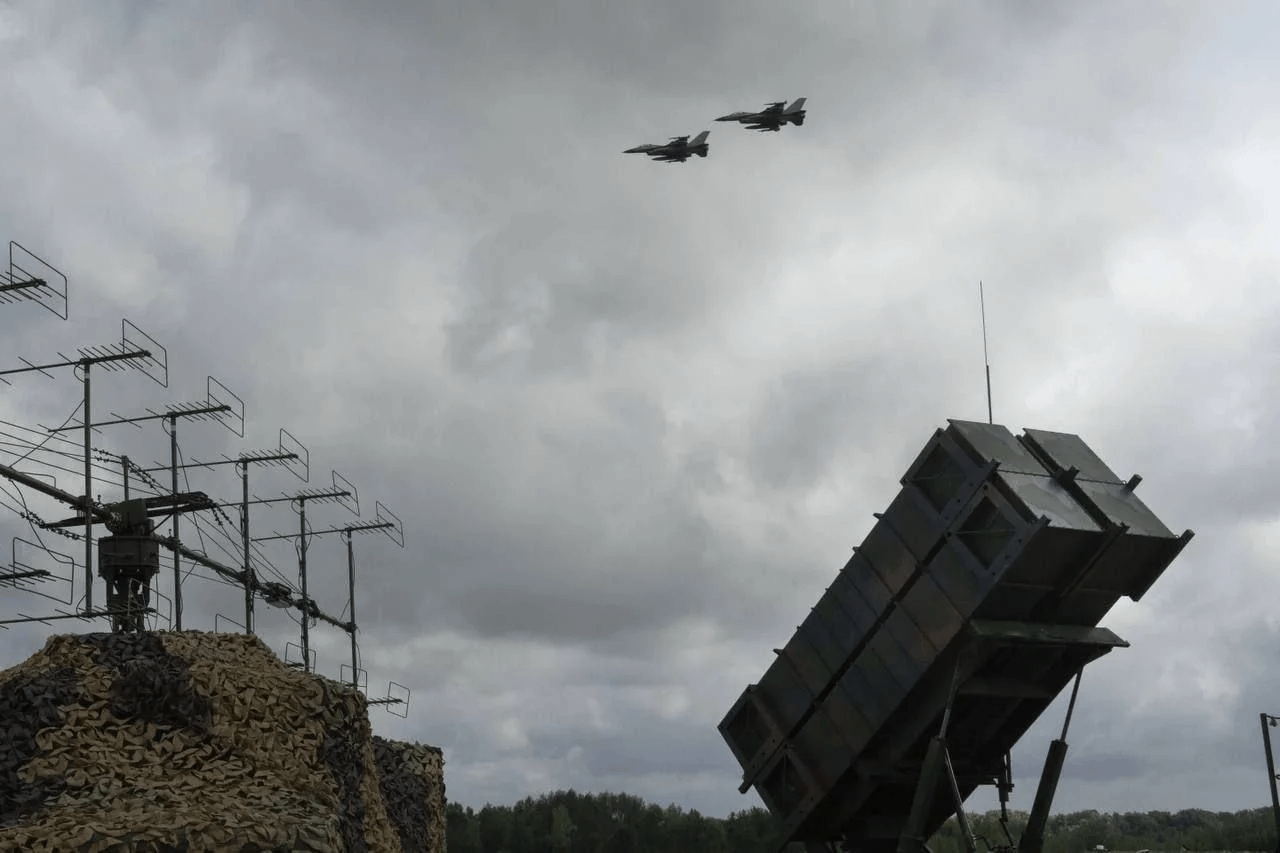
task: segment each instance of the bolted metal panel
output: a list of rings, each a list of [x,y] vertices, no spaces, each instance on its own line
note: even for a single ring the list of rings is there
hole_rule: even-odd
[[[1156,517],[1134,491],[1122,484],[1097,482],[1077,478],[1078,484],[1083,493],[1112,524],[1127,526],[1126,538],[1156,539],[1165,542],[1176,539],[1176,535]]]
[[[1024,525],[1019,517],[1009,509],[1007,503],[988,485],[975,498],[970,511],[961,521],[954,537],[962,547],[966,548],[982,567],[982,571],[994,577],[1000,576],[1007,562],[1000,559],[1012,550],[1015,539]]]
[[[894,677],[876,649],[869,646],[862,650],[852,665],[839,682],[863,711],[865,716],[874,723],[883,723],[896,709],[906,691]]]
[[[982,462],[992,461],[997,462],[1002,473],[1014,473],[1044,475],[1050,473],[1040,461],[1005,426],[971,421],[949,420],[948,434],[956,436],[959,442],[967,447]]]
[[[1019,499],[1008,494],[995,483],[986,483],[971,500],[970,504],[953,529],[954,542],[965,549],[981,567],[981,571],[994,580],[1002,579],[1033,537],[1050,523],[1047,518],[1034,518]]]
[[[160,553],[159,542],[152,536],[142,536],[112,535],[103,537],[97,540],[100,568],[100,572],[105,573],[109,570],[119,572],[130,572],[139,577],[151,577],[159,571]]]
[[[1031,429],[1024,429],[1025,443],[1041,457],[1060,469],[1078,468],[1078,479],[1123,484],[1123,480],[1118,477],[1078,435]]]
[[[918,562],[901,538],[890,524],[881,519],[872,528],[857,551],[858,555],[863,557],[892,593],[896,594],[910,580],[917,568]]]
[[[962,519],[955,538],[972,559],[986,567],[978,576],[980,586],[987,588],[984,601],[972,614],[981,618],[1022,619],[1072,582],[1091,561],[1092,557],[1109,544],[1111,536],[1069,492],[1051,478],[1001,473],[981,490]],[[1083,625],[1100,618],[1115,604],[1115,595],[1108,600],[1082,591],[1072,596],[1073,610],[1054,609],[1053,619]]]
[[[933,645],[905,608],[900,604],[891,611],[877,637],[886,635],[893,638],[895,645],[903,650],[911,666],[906,672],[910,673],[905,684],[908,690],[913,689],[921,676],[938,655],[940,649]]]
[[[755,785],[758,794],[774,814],[785,817],[805,808],[811,808],[818,797],[819,786],[805,763],[788,748],[778,752],[762,772],[760,781]]]
[[[831,694],[841,693],[858,710],[861,715],[874,730],[878,730],[893,711],[894,705],[883,692],[872,686],[865,673],[865,667],[861,661],[857,661],[840,676]]]
[[[1128,529],[1103,558],[1092,574],[1090,585],[1116,591],[1138,601],[1177,556],[1190,539],[1189,535],[1176,536],[1150,511],[1132,489],[1111,483],[1079,481],[1078,486],[1082,492],[1112,524],[1125,525]]]
[[[744,771],[744,779],[757,781],[763,769],[773,761],[779,751],[786,748],[787,738],[793,732],[779,729],[769,729],[780,733],[775,737],[770,737],[765,743],[744,759],[739,759]],[[757,695],[752,697],[746,708],[756,708],[761,720],[770,720],[770,713]],[[745,712],[733,723],[738,724],[750,721],[750,717]]]
[[[962,629],[966,618],[947,597],[941,588],[929,574],[924,574],[916,580],[902,601],[902,609],[909,614],[923,636],[935,651],[934,656],[949,646]]]
[[[1114,598],[1127,597],[1135,601],[1139,600],[1177,556],[1186,544],[1183,539],[1163,540],[1124,536],[1115,542],[1111,548],[1098,562],[1078,592],[1089,591],[1105,592]]]
[[[1100,533],[1102,528],[1068,491],[1047,475],[1031,475],[1001,472],[998,479],[1006,487],[1003,491],[1006,497],[1013,499],[1024,516],[1028,518],[1048,518],[1051,528],[1075,530],[1085,532]]]
[[[745,768],[762,759],[764,754],[771,754],[783,741],[785,733],[781,731],[763,705],[756,686],[752,685],[746,689],[718,726],[720,733],[741,765]]]
[[[932,510],[945,521],[949,522],[962,507],[980,483],[987,479],[991,470],[991,461],[976,452],[953,427],[945,431],[938,430],[910,466],[900,481],[904,488],[916,490]]]
[[[814,636],[821,627],[810,620],[806,620],[783,648],[782,656],[789,663],[808,693],[815,697],[821,693],[830,682],[835,670],[825,662],[815,643],[822,639]]]
[[[942,430],[937,431],[900,480],[903,486],[910,484],[917,487],[927,502],[938,513],[943,513],[964,483],[973,476],[979,466],[951,440],[946,439]]]
[[[870,639],[855,663],[860,663],[865,655],[874,655],[889,680],[882,680],[880,689],[884,690],[888,699],[897,704],[916,685],[921,669],[920,665],[904,647],[896,636],[888,630],[878,630]],[[864,669],[873,685],[876,684],[869,669]]]
[[[983,567],[968,549],[964,547],[953,537],[948,537],[928,565],[927,574],[938,586],[962,617],[969,618],[981,605],[996,582],[994,576]]]
[[[908,484],[903,487],[882,516],[881,521],[891,528],[916,561],[925,561],[944,534],[952,518],[963,504],[958,498],[945,516],[936,511],[922,491],[914,485]],[[975,479],[967,482],[963,494],[967,499],[979,486],[982,481]]]
[[[841,602],[852,610],[854,606],[849,603],[848,588],[844,584],[844,580],[849,583],[860,600],[879,618],[885,611],[891,602],[896,591],[888,585],[863,554],[855,554],[841,571],[837,580],[833,585],[840,597]]]
[[[1044,526],[1032,535],[1017,558],[1009,565],[1000,579],[1001,586],[1023,588],[1055,589],[1078,575],[1082,566],[1086,565],[1092,556],[1107,545],[1107,539],[1100,533],[1088,533]]]
[[[843,624],[831,624],[832,630],[843,640],[856,645],[869,633],[891,600],[887,590],[879,579],[869,573],[865,577],[870,578],[870,583],[864,581],[863,586],[877,599],[875,604],[869,602],[850,573],[841,572],[836,577],[818,604],[824,619],[837,620],[843,614]]]
[[[861,639],[861,635],[855,636],[848,628],[848,617],[844,615],[844,611],[834,599],[824,596],[809,614],[802,626],[802,631],[832,675],[846,664]]]
[[[876,732],[883,720],[874,723],[868,718],[864,704],[853,699],[844,681],[835,685],[820,706],[840,731],[845,742],[857,753],[864,749]],[[857,673],[856,669],[851,668],[850,672]]]
[[[805,686],[804,681],[784,654],[777,657],[758,683],[757,690],[762,702],[779,729],[786,733],[790,732],[809,709],[815,697],[813,692]]]
[[[1106,616],[1121,597],[1107,590],[1096,590],[1082,587],[1072,592],[1053,612],[1052,617],[1056,623],[1071,625],[1096,625]]]
[[[971,616],[976,619],[1013,620],[1032,611],[1054,593],[1054,587],[1042,584],[1000,582],[992,587],[982,604]],[[1054,618],[1060,620],[1061,614],[1055,611]]]
[[[824,790],[832,788],[856,758],[856,754],[831,715],[820,706],[800,728],[793,740],[794,748],[797,755],[802,758],[815,779]]]
[[[909,484],[903,487],[883,514],[880,520],[889,526],[917,561],[924,560],[933,545],[945,530],[946,523],[918,487]]]

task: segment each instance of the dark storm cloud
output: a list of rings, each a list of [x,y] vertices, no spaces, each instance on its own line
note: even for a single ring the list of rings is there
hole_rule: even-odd
[[[887,425],[878,401],[892,398],[909,389],[918,389],[932,378],[928,363],[910,354],[878,354],[854,363],[817,367],[780,375],[766,391],[753,426],[749,457],[751,468],[763,487],[773,490],[805,489],[826,475],[842,450],[851,445],[882,447],[895,439],[893,426]],[[922,443],[929,433],[918,431],[900,436],[909,445]],[[866,475],[887,480],[896,477],[888,467]]]
[[[453,367],[471,375],[512,366],[503,373],[530,378],[588,370],[624,342],[633,343],[654,334],[699,324],[709,306],[697,298],[708,288],[707,278],[715,274],[702,257],[695,235],[672,221],[656,221],[613,205],[595,209],[592,195],[566,192],[570,210],[563,213],[534,209],[516,211],[499,231],[483,236],[469,252],[468,268],[464,272],[460,318],[449,327],[449,351]],[[636,234],[656,229],[667,249],[660,258],[650,258]],[[485,353],[507,332],[523,337],[517,354]]]
[[[1130,635],[1136,648],[1111,653],[1128,657],[1090,666],[1083,678],[1079,703],[1067,739],[1070,745],[1057,807],[1063,810],[1089,807],[1126,810],[1197,808],[1233,810],[1261,805],[1266,799],[1265,776],[1258,713],[1271,710],[1272,701],[1263,668],[1280,641],[1277,631],[1251,624],[1234,626],[1219,618],[1217,628],[1197,620],[1163,631]],[[1064,696],[1053,705],[1014,750],[1015,772],[1020,787],[1034,788],[1049,739],[1058,736],[1065,707]],[[1196,637],[1197,661],[1179,662],[1179,648],[1170,645],[1170,635],[1188,630]],[[1235,685],[1225,697],[1203,688],[1207,674],[1215,685]],[[1163,645],[1144,662],[1134,660],[1138,648]]]
[[[1072,761],[1064,767],[1062,778],[1067,780],[1087,782],[1105,779],[1109,781],[1120,780],[1133,780],[1142,777],[1146,762],[1140,758],[1107,755],[1103,756],[1072,756]]]
[[[727,756],[723,741],[715,737],[708,737],[704,721],[667,721],[651,716],[637,716],[632,723],[613,731],[584,730],[550,733],[545,737],[534,736],[532,747],[536,754],[549,758],[562,756],[574,747],[582,748],[582,760],[594,776],[643,776],[653,774],[696,774],[711,771],[732,770],[732,754]]]
[[[1260,329],[1258,336],[1236,341],[1236,346],[1208,352],[1202,347],[1184,349],[1172,358],[1169,370],[1144,375],[1145,397],[1157,404],[1146,404],[1145,419],[1177,428],[1158,430],[1145,439],[1141,453],[1153,469],[1171,470],[1198,485],[1194,490],[1183,490],[1162,497],[1170,513],[1195,517],[1198,524],[1219,526],[1273,519],[1280,504],[1275,490],[1267,485],[1280,470],[1269,446],[1269,437],[1280,424],[1280,414],[1266,402],[1274,397],[1276,378],[1266,364],[1274,361],[1277,351],[1274,337]],[[1117,444],[1128,446],[1131,442],[1117,436]],[[1188,442],[1197,447],[1194,453],[1186,452]],[[1210,382],[1192,381],[1200,377],[1214,377]]]
[[[641,624],[665,624],[704,603],[708,584],[702,554],[710,531],[689,504],[690,494],[677,477],[661,476],[663,423],[643,429],[656,415],[648,401],[628,402],[623,398],[604,409],[602,419],[580,424],[568,419],[555,426],[542,419],[526,422],[521,430],[530,442],[512,447],[505,437],[510,424],[495,411],[488,417],[458,409],[443,424],[446,450],[435,467],[439,483],[448,487],[420,505],[431,528],[434,551],[444,570],[440,582],[454,592],[449,598],[458,608],[448,622],[460,619],[486,633],[545,631],[567,638],[599,638]]]
[[[997,413],[1083,433],[1114,465],[1144,472],[1143,494],[1172,527],[1213,523],[1224,540],[1237,516],[1269,517],[1270,497],[1227,447],[1265,456],[1266,382],[1247,372],[1242,390],[1208,378],[1248,367],[1244,354],[1200,356],[1177,335],[1129,349],[1115,310],[1115,268],[1137,236],[1173,251],[1201,212],[1250,218],[1205,152],[1230,132],[1212,130],[1204,79],[1187,74],[1204,7],[1174,6],[1157,23],[1137,4],[919,6],[652,4],[116,4],[92,16],[41,6],[0,102],[26,131],[0,142],[14,168],[0,221],[75,269],[90,317],[137,313],[181,364],[168,396],[186,400],[212,371],[248,400],[251,418],[244,441],[183,430],[189,456],[271,445],[284,424],[313,450],[313,486],[337,468],[406,519],[409,548],[360,543],[362,649],[398,679],[424,687],[404,735],[452,748],[450,792],[468,803],[515,800],[576,745],[582,759],[555,776],[586,790],[601,780],[719,812],[745,804],[714,725],[740,688],[722,673],[753,678],[891,496],[903,469],[944,417],[983,412],[974,282],[993,277]],[[1188,756],[1246,769],[1248,749],[1228,725],[1194,735],[1205,746],[1176,753],[1161,744],[1193,727],[1194,714],[1137,706],[1123,684],[1156,684],[1155,665],[1182,654],[1184,680],[1230,657],[1223,646],[1204,659],[1186,625],[1153,627],[1136,608],[1133,662],[1092,671],[1066,772],[1093,779],[1168,777]],[[1243,567],[1208,590],[1189,569],[1164,581],[1141,607],[1203,620],[1244,598],[1251,576]],[[803,94],[811,98],[805,133],[758,135],[708,121],[719,113]],[[624,146],[710,127],[713,157],[675,168],[620,156]],[[661,680],[659,669],[695,694],[689,713],[669,720],[621,693]],[[344,606],[341,549],[315,547],[316,594],[335,612]],[[555,723],[556,712],[586,714],[564,685],[595,684],[615,729]],[[198,628],[237,610],[235,591],[194,585],[187,597]],[[1258,435],[1226,443],[1213,414],[1244,398],[1257,415]],[[1190,566],[1257,565],[1255,554],[1195,543]],[[1240,637],[1223,680],[1265,683],[1242,663],[1273,641]],[[45,420],[76,403],[70,381],[64,394],[21,398]],[[156,430],[111,440],[146,459],[166,453]],[[233,475],[195,471],[191,486],[238,498]],[[133,386],[109,398],[116,409],[156,404],[157,392]],[[278,614],[263,614],[263,633],[281,648],[297,628]],[[2,309],[0,332],[20,331],[23,355],[48,345]],[[89,321],[60,329],[58,345],[112,331]],[[253,515],[262,533],[297,523],[287,509]],[[269,552],[287,580],[297,574],[288,542]],[[254,472],[254,490],[273,494],[298,484]],[[482,669],[506,671],[497,651],[528,669],[491,684]],[[1027,750],[1039,756],[1055,722],[1044,721]],[[320,640],[330,675],[347,652]],[[1255,602],[1240,631],[1262,624]],[[1185,336],[1188,325],[1141,328]],[[1226,333],[1248,338],[1239,313]],[[563,664],[587,648],[593,663]]]

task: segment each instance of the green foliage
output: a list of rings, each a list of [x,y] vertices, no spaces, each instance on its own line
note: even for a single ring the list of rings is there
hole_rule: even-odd
[[[1155,853],[1179,853],[1184,850],[1199,853],[1210,851],[1274,851],[1276,847],[1276,827],[1270,807],[1232,813],[1185,810],[1175,813],[1158,811],[1143,813],[1101,813],[1095,810],[1051,815],[1047,823],[1044,853],[1093,853],[1100,844],[1108,852],[1149,850]],[[1008,844],[1008,840],[1000,827],[998,810],[969,816],[974,837],[985,838],[990,845]],[[932,853],[967,853],[958,824],[953,819],[948,821],[930,843]],[[1027,813],[1010,811],[1009,830],[1014,840],[1019,839],[1027,820]],[[987,845],[980,841],[978,847],[984,853]]]
[[[738,812],[725,819],[706,818],[695,810],[686,811],[674,804],[662,807],[625,794],[581,795],[571,790],[525,799],[512,806],[486,806],[479,811],[450,802],[446,809],[448,853],[777,853],[779,836],[777,823],[767,811],[757,808]]]
[[[712,818],[672,805],[661,807],[627,794],[579,794],[570,790],[522,800],[512,806],[486,806],[478,811],[451,802],[446,809],[448,853],[779,853],[780,825],[766,810],[757,807],[737,812],[724,819]],[[1275,851],[1276,843],[1275,823],[1269,807],[1230,813],[1199,810],[1113,814],[1093,810],[1050,816],[1043,853],[1091,853],[1100,845],[1112,852],[1149,850],[1153,853],[1208,853],[1212,851]],[[996,811],[968,816],[981,853],[1008,842]],[[967,853],[957,822],[952,818],[928,844],[933,853]],[[1026,812],[1010,811],[1009,831],[1016,842],[1027,822]]]

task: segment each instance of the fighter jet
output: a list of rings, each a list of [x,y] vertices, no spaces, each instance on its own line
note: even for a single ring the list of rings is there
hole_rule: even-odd
[[[768,104],[764,110],[759,112],[737,112],[715,119],[717,121],[728,121],[739,122],[749,129],[778,132],[783,124],[791,123],[798,126],[803,125],[806,114],[804,107],[807,98],[801,97],[784,109],[785,102],[775,102]]]
[[[640,153],[645,154],[655,160],[670,163],[684,163],[690,156],[695,155],[704,158],[708,156],[709,145],[706,141],[709,135],[709,131],[703,131],[690,141],[689,136],[680,136],[671,138],[667,144],[646,144],[625,150],[623,153]]]

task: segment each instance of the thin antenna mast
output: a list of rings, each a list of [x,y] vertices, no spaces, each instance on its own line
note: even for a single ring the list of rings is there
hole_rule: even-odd
[[[986,376],[986,387],[989,423],[993,424],[992,398],[990,365],[988,351],[986,322],[985,317],[985,301],[982,281],[980,281],[980,305],[981,309],[985,372]]]

